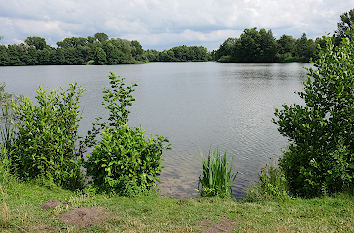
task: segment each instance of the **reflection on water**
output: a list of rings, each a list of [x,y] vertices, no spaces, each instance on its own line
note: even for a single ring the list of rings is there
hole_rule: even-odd
[[[281,154],[281,148],[286,147],[286,140],[278,133],[275,125],[271,122],[275,109],[285,103],[289,104],[300,101],[294,92],[302,89],[301,82],[306,80],[306,71],[301,67],[310,65],[304,64],[229,64],[207,63],[151,63],[138,65],[93,66],[37,66],[15,67],[0,67],[0,81],[6,82],[8,92],[34,97],[34,91],[40,84],[50,88],[56,88],[75,82],[87,89],[82,99],[81,105],[84,111],[80,130],[85,133],[95,117],[100,116],[103,110],[101,106],[102,89],[108,85],[107,77],[110,71],[126,78],[128,82],[136,82],[138,86],[135,93],[136,100],[130,118],[130,125],[141,126],[149,133],[158,134],[169,137],[173,149],[166,153],[164,159],[164,168],[161,177],[160,189],[162,194],[177,197],[189,197],[199,195],[196,191],[199,176],[201,172],[201,160],[200,151],[207,153],[210,148],[218,147],[222,150],[226,150],[233,161],[234,170],[238,173],[233,189],[236,196],[241,198],[245,189],[250,182],[256,179],[259,171],[271,158],[278,158]]]

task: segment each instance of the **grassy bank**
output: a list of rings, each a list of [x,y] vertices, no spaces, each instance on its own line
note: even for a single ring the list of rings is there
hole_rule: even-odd
[[[83,193],[76,193],[58,188],[48,188],[21,182],[11,181],[1,185],[0,232],[223,232],[215,230],[229,230],[233,228],[233,232],[353,232],[354,206],[354,200],[353,196],[342,194],[332,197],[309,199],[295,199],[282,202],[262,202],[250,203],[228,199],[208,198],[185,199],[179,200],[169,197],[162,197],[155,194],[133,198],[98,195],[89,192]],[[97,207],[104,208],[106,218],[99,224],[94,224],[90,226],[78,226],[66,224],[57,216],[77,207]],[[69,202],[69,206],[60,206],[44,211],[40,206],[44,202],[54,199]]]

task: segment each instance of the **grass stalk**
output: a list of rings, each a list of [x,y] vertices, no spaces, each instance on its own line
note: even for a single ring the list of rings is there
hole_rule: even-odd
[[[225,151],[223,154],[217,149],[212,152],[210,150],[206,159],[201,152],[202,160],[203,172],[199,179],[199,184],[202,187],[198,187],[201,196],[209,196],[230,197],[232,193],[232,186],[236,178],[236,173],[232,173],[232,163],[227,162],[227,154]]]

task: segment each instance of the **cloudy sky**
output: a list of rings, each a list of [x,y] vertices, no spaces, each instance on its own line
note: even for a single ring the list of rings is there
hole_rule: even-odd
[[[183,44],[190,45],[202,45],[210,49],[215,49],[228,37],[238,37],[243,29],[253,27],[271,29],[277,38],[283,34],[288,34],[298,38],[304,32],[312,38],[333,32],[341,14],[354,8],[354,0],[129,0],[125,1],[121,0],[0,0],[0,35],[4,37],[0,43],[5,44],[22,42],[28,36],[38,36],[46,38],[47,42],[52,45],[64,38],[76,36],[86,37],[97,32],[104,32],[111,37],[117,37],[132,40],[138,40],[142,45],[144,49],[154,48],[160,50]]]

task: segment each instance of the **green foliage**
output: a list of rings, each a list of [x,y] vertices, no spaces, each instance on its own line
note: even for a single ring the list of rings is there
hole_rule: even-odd
[[[351,9],[351,10],[340,15],[340,21],[341,22],[337,23],[337,29],[335,32],[334,36],[335,40],[335,44],[338,45],[340,44],[342,38],[347,37],[346,31],[351,28],[354,24],[354,9]]]
[[[204,197],[213,196],[226,197],[230,197],[232,193],[232,186],[236,178],[236,174],[232,173],[232,163],[227,162],[227,155],[225,151],[223,156],[217,148],[214,152],[209,151],[208,156],[206,160],[202,154],[202,161],[203,169],[202,174],[199,178],[199,183],[202,187],[198,187],[200,195]]]
[[[154,50],[148,50],[144,51],[143,56],[144,59],[151,62],[185,62],[189,61],[194,62],[201,62],[208,61],[209,56],[206,48],[202,46],[187,46],[184,45],[180,46],[174,47],[168,50],[165,50],[161,52]]]
[[[17,134],[15,139],[11,146],[11,172],[15,174],[22,180],[29,180],[36,179],[53,183],[70,189],[80,188],[82,184],[82,175],[80,170],[81,160],[75,148],[75,144],[79,140],[78,131],[78,123],[81,117],[78,104],[79,98],[85,90],[72,83],[67,90],[58,91],[54,90],[48,93],[40,87],[37,91],[36,98],[38,105],[34,105],[29,99],[22,96],[17,103],[13,101],[13,106],[16,118]]]
[[[96,47],[96,49],[94,57],[95,64],[101,65],[106,64],[107,60],[107,57],[105,51],[100,47]]]
[[[42,50],[46,48],[47,46],[45,39],[40,37],[27,37],[25,41],[25,43],[29,46],[34,46],[36,50]]]
[[[348,33],[348,38],[343,38],[341,47],[334,47],[331,39],[327,38],[327,46],[319,53],[319,58],[314,64],[316,68],[308,69],[308,78],[304,85],[304,91],[298,93],[300,98],[304,100],[305,105],[284,105],[282,110],[276,109],[274,123],[278,125],[280,133],[288,138],[290,142],[288,149],[280,160],[280,166],[285,173],[290,189],[293,194],[307,197],[336,192],[353,188],[354,161],[353,156],[354,96],[354,46],[353,39],[353,27]]]
[[[107,35],[104,33],[95,33],[94,36],[95,39],[102,43],[103,42],[107,40],[108,40],[108,35]]]
[[[95,147],[91,155],[86,163],[87,170],[87,174],[92,176],[93,183],[100,191],[116,193],[120,195],[129,196],[148,190],[155,185],[161,172],[161,166],[162,150],[166,148],[163,143],[168,141],[163,137],[151,138],[146,140],[144,133],[140,128],[129,127],[128,125],[123,125],[118,128],[106,128],[102,134],[102,139]]]
[[[4,148],[8,148],[11,144],[15,134],[14,127],[11,121],[13,121],[15,117],[14,114],[11,104],[11,102],[15,100],[17,98],[11,94],[7,93],[5,90],[5,83],[0,83],[0,143]],[[0,154],[0,158],[1,160],[1,156]]]
[[[103,105],[109,112],[108,122],[102,123],[97,123],[90,132],[86,143],[94,146],[93,152],[85,163],[88,175],[92,176],[92,183],[100,192],[114,193],[125,196],[130,196],[150,190],[158,180],[162,167],[161,163],[163,150],[168,149],[169,147],[167,138],[160,136],[146,138],[142,129],[128,126],[128,116],[130,112],[128,108],[135,100],[131,94],[134,90],[135,84],[126,87],[125,80],[118,77],[111,73],[109,77],[112,88],[104,90]],[[95,135],[99,133],[99,127],[105,129],[101,136],[101,141],[97,143],[91,143],[94,139]]]
[[[58,48],[54,48],[46,44],[45,39],[40,37],[26,37],[25,44],[11,45],[5,46],[0,44],[0,65],[40,65],[55,64],[59,65],[63,64],[72,65],[82,65],[87,63],[92,60],[97,64],[133,64],[141,61],[145,61],[142,47],[138,41],[130,41],[117,38],[108,39],[108,36],[104,33],[96,33],[94,37],[90,36],[86,38],[80,37],[76,37],[66,38],[62,41],[57,42]]]
[[[283,172],[278,168],[273,165],[267,165],[263,168],[258,176],[258,182],[247,191],[245,199],[247,201],[254,201],[275,200],[277,201],[282,200],[286,200],[290,199],[289,191],[287,181]]]
[[[308,39],[304,33],[300,39],[294,39],[292,36],[284,35],[278,40],[275,39],[271,30],[260,29],[259,32],[255,27],[250,29],[245,29],[239,38],[229,38],[222,43],[219,48],[214,54],[214,60],[221,62],[309,62],[315,51],[315,44],[312,39]]]

